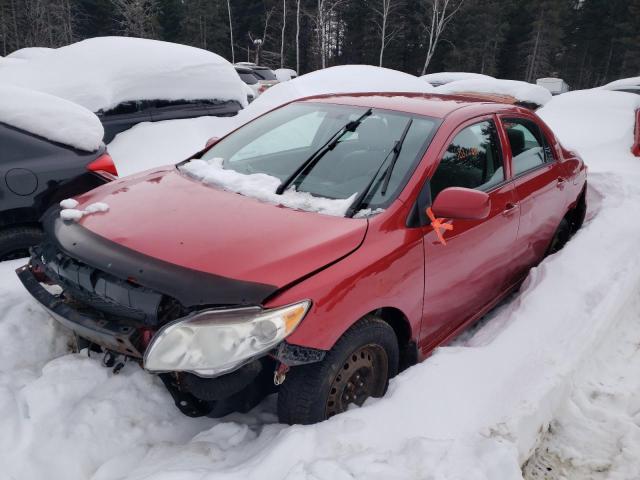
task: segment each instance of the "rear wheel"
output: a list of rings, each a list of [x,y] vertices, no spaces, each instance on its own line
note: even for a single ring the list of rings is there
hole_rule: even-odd
[[[16,227],[10,228],[0,231],[0,261],[16,259],[29,256],[29,248],[39,243],[42,239],[42,230],[36,227],[24,226],[26,227]]]
[[[278,414],[281,422],[292,424],[310,424],[318,422],[345,411],[352,405],[361,406],[368,397],[382,397],[386,391],[389,379],[397,374],[399,356],[397,339],[394,331],[386,322],[374,316],[367,316],[350,328],[320,362],[292,368],[280,389],[278,397]]]
[[[562,219],[562,220],[555,233],[551,243],[547,252],[547,256],[553,254],[557,252],[563,248],[570,238],[572,234],[572,230],[570,221],[566,217]]]

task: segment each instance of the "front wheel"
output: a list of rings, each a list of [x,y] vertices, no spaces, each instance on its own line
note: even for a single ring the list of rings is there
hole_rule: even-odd
[[[278,394],[278,414],[281,422],[291,424],[310,424],[318,422],[345,411],[352,405],[361,406],[367,398],[384,396],[390,379],[397,374],[399,355],[397,338],[393,329],[384,321],[371,315],[359,321],[342,336],[321,362],[295,367],[291,369]]]

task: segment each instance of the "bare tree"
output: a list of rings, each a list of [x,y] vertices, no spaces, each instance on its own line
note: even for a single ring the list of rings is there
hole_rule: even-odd
[[[231,13],[230,0],[227,0],[228,17],[229,21],[230,40],[231,48],[232,63],[235,63],[234,42],[233,35],[232,17]]]
[[[155,36],[156,30],[156,22],[159,8],[156,0],[111,0],[115,10],[119,18],[118,23],[124,36],[134,36],[144,38],[150,38]]]
[[[281,39],[280,62],[280,68],[284,68],[284,46],[285,38],[286,16],[286,0],[283,0],[282,24],[281,33]]]
[[[274,14],[275,8],[271,8],[270,10],[266,12],[265,17],[262,38],[253,38],[251,32],[249,32],[249,38],[251,42],[255,48],[255,63],[259,65],[261,63],[262,53],[268,38],[269,23],[272,16]]]
[[[384,53],[385,48],[400,31],[399,27],[389,29],[389,19],[393,14],[401,5],[400,1],[396,0],[378,0],[378,3],[372,4],[371,8],[377,14],[376,23],[381,35],[381,42],[379,56],[379,66],[382,66]]]
[[[422,75],[424,75],[433,56],[442,34],[448,24],[454,16],[460,9],[465,0],[427,0],[430,14],[426,28],[428,35],[428,45],[426,59],[422,71]]]
[[[317,8],[312,17],[312,20],[315,25],[316,41],[317,47],[319,51],[321,60],[321,68],[326,68],[330,49],[335,36],[337,11],[347,0],[317,0]]]

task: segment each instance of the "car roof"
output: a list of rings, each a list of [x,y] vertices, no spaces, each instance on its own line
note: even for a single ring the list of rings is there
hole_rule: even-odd
[[[462,108],[474,107],[478,114],[500,111],[517,111],[522,109],[517,106],[506,102],[499,98],[494,99],[481,96],[465,95],[447,95],[431,93],[408,93],[386,92],[376,92],[374,93],[330,94],[303,98],[297,101],[331,103],[384,109],[439,118],[444,118],[453,112]]]

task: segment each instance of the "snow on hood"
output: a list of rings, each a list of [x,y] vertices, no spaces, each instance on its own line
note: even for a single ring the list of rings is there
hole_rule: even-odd
[[[338,93],[383,92],[412,92],[425,93],[432,92],[434,87],[412,75],[389,69],[363,65],[346,65],[333,67],[309,73],[287,82],[280,83],[270,88],[234,117],[211,117],[138,124],[131,129],[118,135],[109,145],[109,150],[121,175],[127,175],[151,168],[183,160],[204,147],[210,137],[221,137],[258,116],[281,105],[300,98],[316,95]]]
[[[540,86],[520,81],[488,78],[490,79],[472,79],[456,81],[434,88],[435,93],[449,94],[466,93],[495,94],[509,96],[514,98],[518,101],[540,105],[545,105],[552,97],[551,93],[545,88]]]
[[[19,87],[0,85],[0,122],[7,124],[53,141],[85,151],[95,151],[100,147],[104,133],[103,127],[96,115],[84,108],[72,102],[44,93]]]
[[[607,84],[601,87],[601,88],[605,89],[609,89],[613,90],[626,87],[640,87],[640,77],[630,77],[632,78],[627,78],[614,81]]]
[[[551,127],[565,147],[573,150],[584,151],[591,151],[600,147],[605,147],[610,151],[627,154],[633,143],[635,120],[635,112],[640,106],[640,95],[630,93],[604,90],[600,89],[589,89],[570,92],[556,96],[542,108],[537,111],[538,115]]]
[[[223,158],[214,158],[209,161],[197,159],[184,164],[181,169],[193,177],[207,184],[219,186],[225,189],[269,203],[300,210],[320,213],[335,216],[344,216],[346,212],[355,199],[357,192],[345,199],[333,199],[317,197],[305,192],[300,192],[290,188],[280,195],[275,193],[281,182],[278,178],[263,173],[243,174],[230,169],[223,169]]]
[[[423,80],[431,84],[440,85],[456,81],[474,79],[493,79],[494,77],[478,73],[464,72],[438,72],[434,73],[428,74],[419,77]]]
[[[246,93],[238,76],[230,63],[212,52],[188,46],[148,39],[117,37],[100,37],[86,40],[53,50],[49,54],[32,57],[24,62],[0,63],[0,82],[26,87],[52,94],[77,103],[94,112],[110,109],[125,101],[136,100],[186,100],[209,99],[226,101],[235,100],[243,105],[247,104]]]
[[[49,54],[54,51],[54,49],[45,47],[27,47],[15,51],[6,56],[6,58],[20,59],[24,60],[28,60],[45,56]]]

